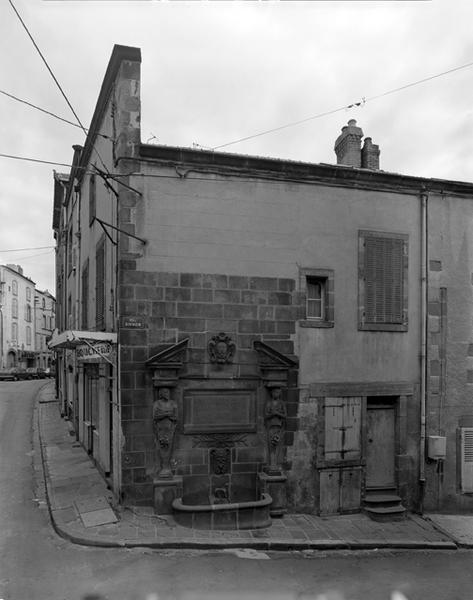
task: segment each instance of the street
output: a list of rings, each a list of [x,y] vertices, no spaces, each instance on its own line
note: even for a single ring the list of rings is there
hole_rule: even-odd
[[[394,590],[402,592],[408,600],[457,600],[470,598],[473,581],[471,551],[407,551],[321,552],[267,553],[247,550],[211,551],[155,551],[148,549],[91,548],[75,545],[59,537],[51,527],[42,482],[38,476],[39,448],[33,448],[33,421],[35,397],[45,381],[0,382],[0,600],[81,600],[85,599],[138,600],[217,598],[267,598],[273,600],[297,598],[325,600],[388,600]]]

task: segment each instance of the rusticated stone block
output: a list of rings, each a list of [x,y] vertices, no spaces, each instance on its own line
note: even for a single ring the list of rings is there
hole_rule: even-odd
[[[254,320],[257,318],[258,306],[249,305],[229,304],[227,305],[223,305],[223,317],[231,319],[245,319]]]
[[[172,272],[161,272],[157,274],[157,285],[164,287],[175,287],[179,286],[179,274]]]
[[[155,301],[163,300],[163,288],[158,287],[154,286],[147,286],[137,285],[135,288],[135,296],[137,300],[157,300]]]
[[[240,291],[236,290],[228,290],[216,289],[214,293],[214,302],[219,303],[240,303]]]
[[[228,279],[227,275],[203,274],[202,285],[205,288],[228,288]]]
[[[250,290],[241,290],[241,302],[244,304],[268,304],[268,292],[264,291]]]
[[[212,289],[202,289],[196,288],[192,290],[192,302],[214,302],[214,294]]]
[[[270,292],[268,299],[268,303],[278,305],[288,305],[292,304],[292,297],[290,293],[282,292]]]
[[[151,313],[153,317],[172,317],[176,316],[176,302],[171,302],[164,301],[162,302],[152,302],[151,307],[152,312]]]
[[[281,291],[288,292],[292,292],[295,288],[295,280],[286,278],[281,278],[279,279],[278,280],[278,289]]]
[[[250,289],[263,290],[278,290],[278,281],[276,278],[260,277],[250,277],[249,284]]]
[[[119,333],[120,343],[124,345],[137,346],[148,346],[148,333],[146,329],[138,330],[126,330],[122,329]]]
[[[180,286],[185,287],[202,287],[203,279],[202,274],[194,273],[180,273]]]
[[[222,305],[200,303],[192,302],[187,303],[177,303],[177,315],[180,317],[192,317],[215,318],[221,318],[223,315]]]
[[[248,289],[249,285],[249,279],[248,277],[236,276],[229,276],[228,281],[228,287],[232,289]]]
[[[165,293],[165,301],[182,301],[186,302],[191,300],[191,288],[169,287],[171,288],[166,288]]]

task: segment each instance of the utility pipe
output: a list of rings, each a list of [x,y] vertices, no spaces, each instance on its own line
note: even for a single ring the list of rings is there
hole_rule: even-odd
[[[424,189],[420,192],[421,206],[421,313],[420,317],[421,329],[420,365],[421,375],[420,398],[420,420],[419,477],[420,495],[419,510],[422,515],[423,510],[425,491],[425,455],[426,433],[426,397],[427,393],[426,386],[427,339],[427,325],[428,321],[427,308],[427,302],[428,284],[427,277],[428,271],[427,267],[428,255],[428,192]]]

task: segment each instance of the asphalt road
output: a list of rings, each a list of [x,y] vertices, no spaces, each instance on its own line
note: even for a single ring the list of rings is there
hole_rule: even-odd
[[[45,382],[0,382],[0,600],[106,600],[166,600],[170,598],[181,600],[237,600],[392,600],[402,600],[401,596],[390,596],[397,589],[409,600],[467,600],[473,597],[473,555],[471,551],[349,552],[262,553],[248,550],[221,552],[177,551],[161,552],[143,549],[100,549],[77,546],[57,536],[50,525],[41,479],[36,486],[34,464],[38,464],[38,456],[34,454],[32,432],[34,399],[37,391]]]

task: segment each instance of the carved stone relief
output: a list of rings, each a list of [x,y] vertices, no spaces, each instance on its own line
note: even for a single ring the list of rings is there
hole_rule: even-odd
[[[171,460],[173,449],[176,425],[177,423],[177,405],[171,396],[171,389],[166,386],[161,388],[156,388],[156,398],[153,403],[153,428],[156,446],[160,462],[160,469],[158,473],[158,477],[163,478],[172,478]]]
[[[235,353],[236,348],[235,344],[228,335],[222,332],[217,335],[212,337],[208,344],[208,351],[211,363],[223,364],[230,363]]]

